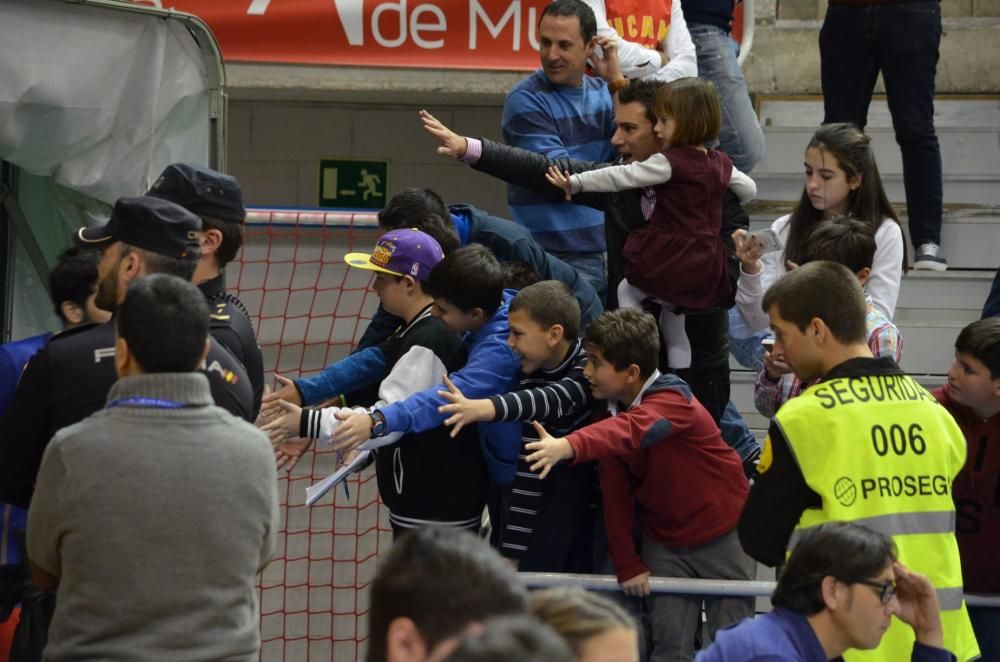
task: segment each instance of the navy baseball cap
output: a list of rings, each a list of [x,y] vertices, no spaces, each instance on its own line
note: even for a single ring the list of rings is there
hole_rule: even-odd
[[[241,224],[245,221],[246,216],[241,189],[237,180],[232,176],[201,166],[182,163],[176,163],[168,166],[156,180],[147,195],[161,198],[171,201],[200,216]]]
[[[200,232],[202,223],[200,218],[183,207],[167,200],[150,196],[122,197],[115,203],[109,221],[103,225],[79,229],[75,239],[77,244],[84,247],[98,247],[119,241],[146,250],[169,257],[180,259],[197,260],[200,255]]]
[[[413,229],[397,229],[384,234],[377,242],[372,253],[349,253],[343,258],[349,266],[398,276],[409,275],[420,281],[427,281],[433,268],[444,256],[443,251],[437,241],[423,232]]]

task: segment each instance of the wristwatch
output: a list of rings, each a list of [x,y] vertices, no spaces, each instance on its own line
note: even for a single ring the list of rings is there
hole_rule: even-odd
[[[378,410],[374,410],[369,414],[372,421],[372,438],[376,438],[384,436],[386,433],[387,424],[384,415]]]

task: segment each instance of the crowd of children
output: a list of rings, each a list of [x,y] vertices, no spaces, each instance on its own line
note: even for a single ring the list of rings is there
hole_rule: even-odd
[[[485,504],[493,545],[522,572],[598,572],[612,566],[626,596],[647,597],[652,660],[692,659],[704,607],[709,635],[754,613],[751,599],[649,594],[651,576],[741,580],[756,578],[756,564],[743,550],[735,530],[748,493],[748,468],[721,435],[717,421],[673,370],[691,368],[691,351],[684,324],[685,313],[736,304],[749,329],[767,330],[767,313],[760,308],[765,289],[787,271],[820,259],[842,264],[855,274],[867,297],[867,342],[874,356],[899,359],[903,341],[892,319],[905,262],[902,230],[883,189],[868,137],[847,124],[822,126],[805,147],[805,188],[794,212],[775,221],[768,234],[736,230],[733,240],[740,267],[734,288],[721,235],[724,190],[731,188],[743,203],[755,195],[756,186],[721,153],[705,148],[719,131],[719,102],[710,86],[694,79],[661,85],[653,105],[662,151],[642,161],[572,173],[550,166],[544,176],[570,200],[577,193],[642,189],[644,226],[631,232],[624,246],[624,278],[610,285],[620,307],[597,315],[579,285],[549,271],[543,276],[501,244],[497,254],[470,239],[467,212],[447,207],[429,190],[411,189],[390,200],[373,253],[346,255],[348,265],[374,271],[381,315],[395,316],[398,327],[385,339],[365,347],[316,376],[298,378],[264,399],[266,425],[282,462],[295,461],[317,438],[344,453],[373,452],[380,492],[395,532],[434,523],[477,530]],[[754,388],[757,408],[768,417],[811,384],[799,381],[781,354],[767,351]],[[441,141],[440,153],[461,157],[474,141],[457,136],[425,112],[424,127]],[[378,384],[378,398],[347,398],[350,407],[300,408]]]

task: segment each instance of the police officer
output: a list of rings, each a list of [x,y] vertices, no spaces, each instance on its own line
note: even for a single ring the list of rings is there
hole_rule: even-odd
[[[107,323],[83,325],[54,337],[25,367],[10,407],[0,422],[0,500],[27,508],[45,446],[57,430],[86,418],[103,407],[110,388],[117,378],[114,363],[115,332],[113,319]],[[181,207],[164,199],[145,197],[119,199],[106,225],[79,230],[77,242],[103,250],[98,268],[98,289],[95,304],[112,312],[123,299],[129,281],[150,273],[169,273],[190,281],[199,255],[200,219]],[[208,376],[215,404],[250,422],[254,417],[252,388],[242,365],[224,348],[212,342],[203,372]]]
[[[242,244],[246,213],[244,208],[241,188],[234,177],[197,165],[177,163],[168,166],[155,182],[148,195],[165,199],[180,205],[201,218],[200,246],[201,250],[193,281],[203,293],[210,306],[210,333],[213,339],[227,348],[244,366],[253,388],[255,413],[259,410],[264,388],[263,358],[246,308],[237,296],[226,291],[224,268],[237,254]]]
[[[865,296],[855,276],[844,265],[817,260],[788,273],[767,291],[762,303],[775,333],[775,353],[782,356],[802,382],[823,379],[779,408],[764,444],[757,476],[737,528],[745,552],[771,566],[779,564],[805,532],[825,522],[839,520],[859,523],[893,537],[902,563],[927,576],[938,591],[945,645],[961,661],[977,658],[979,652],[963,600],[963,583],[955,530],[955,512],[950,486],[965,462],[966,442],[953,419],[918,382],[903,373],[890,357],[874,359],[866,343]],[[914,640],[912,631],[895,620],[876,651],[847,653],[847,659],[908,660]]]

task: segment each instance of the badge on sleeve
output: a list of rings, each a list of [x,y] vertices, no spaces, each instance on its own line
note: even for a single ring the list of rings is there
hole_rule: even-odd
[[[764,474],[771,466],[773,458],[772,444],[769,433],[764,440],[762,449],[757,466],[757,474]]]

